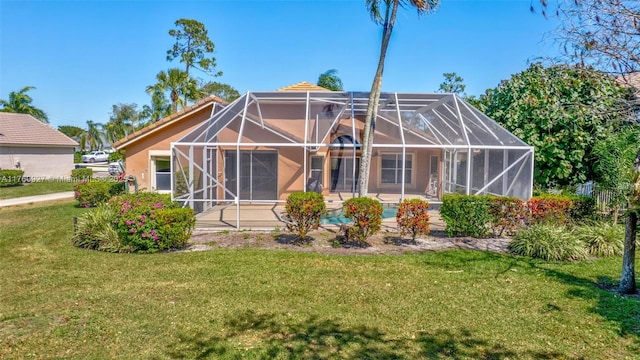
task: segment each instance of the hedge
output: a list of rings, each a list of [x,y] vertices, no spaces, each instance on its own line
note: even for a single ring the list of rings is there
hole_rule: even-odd
[[[489,211],[491,196],[479,195],[445,194],[442,198],[442,204],[440,208],[440,214],[446,224],[445,230],[449,236],[462,236],[483,237],[489,235],[489,227],[492,217]]]
[[[5,169],[0,171],[0,187],[5,187],[21,185],[24,179],[24,170]]]

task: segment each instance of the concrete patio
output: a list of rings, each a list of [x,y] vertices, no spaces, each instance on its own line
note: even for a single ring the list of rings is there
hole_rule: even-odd
[[[276,204],[246,204],[240,205],[239,218],[240,227],[236,229],[238,222],[238,209],[236,205],[217,206],[197,215],[196,225],[196,229],[202,231],[245,230],[268,231],[278,228],[282,229],[287,226],[283,218],[285,210],[284,203],[278,203]],[[332,217],[332,223],[325,222],[320,225],[323,228],[334,231],[338,230],[341,224],[346,223],[344,220],[335,218],[341,213],[342,208],[342,204],[328,202],[327,207],[328,215]],[[437,209],[433,209],[429,211],[431,230],[444,230],[444,224]],[[389,217],[383,218],[382,229],[389,231],[397,231],[395,215]],[[392,213],[393,209],[384,205],[387,215]]]

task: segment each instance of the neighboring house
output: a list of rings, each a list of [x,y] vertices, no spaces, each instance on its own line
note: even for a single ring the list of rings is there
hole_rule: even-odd
[[[308,83],[300,83],[272,92],[248,92],[170,145],[173,165],[173,197],[191,206],[199,213],[210,208],[220,209],[233,204],[282,203],[294,191],[315,191],[323,193],[328,201],[340,201],[357,195],[358,172],[364,123],[369,94],[365,92],[331,92]],[[455,94],[423,94],[381,93],[373,140],[372,157],[368,194],[388,203],[395,203],[406,198],[421,198],[438,203],[444,193],[489,194],[503,195],[527,199],[532,195],[534,149]]]
[[[54,178],[69,177],[74,166],[74,151],[78,143],[57,130],[27,114],[0,112],[0,169],[23,169],[25,177]]]
[[[180,111],[139,130],[116,142],[113,147],[118,150],[125,150],[125,174],[135,176],[139,188],[164,192],[169,192],[171,188],[170,155],[170,143],[176,141],[198,125],[208,120],[224,106],[225,102],[214,96],[210,96]]]

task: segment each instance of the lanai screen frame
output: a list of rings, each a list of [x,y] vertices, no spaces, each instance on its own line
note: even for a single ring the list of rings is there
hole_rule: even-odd
[[[358,139],[356,132],[356,116],[365,113],[368,100],[368,92],[249,92],[224,108],[176,142],[171,143],[172,199],[182,201],[195,209],[195,203],[203,203],[199,210],[206,210],[206,203],[223,202],[238,205],[245,203],[281,203],[285,200],[240,200],[240,153],[242,149],[259,147],[272,148],[292,147],[303,148],[302,165],[305,182],[303,191],[307,190],[308,157],[320,148],[345,147],[331,142],[329,132],[345,113],[351,117],[352,139]],[[529,184],[516,196],[525,199],[531,196],[533,185],[533,167],[534,149],[510,133],[455,94],[381,93],[379,109],[376,122],[397,127],[398,138],[396,143],[378,143],[374,135],[372,149],[400,149],[402,156],[402,179],[400,189],[400,202],[405,198],[405,163],[408,149],[433,149],[444,150],[439,166],[443,167],[440,185],[442,193],[457,192],[468,194],[478,194],[487,193],[490,186],[502,176],[503,189],[512,188],[503,181],[519,164],[513,183],[521,176],[528,177]],[[280,131],[266,126],[260,110],[262,106],[305,103],[304,139],[295,139]],[[208,151],[214,149],[216,156],[221,147],[236,149],[236,189],[226,189],[225,184],[212,177],[206,163]],[[471,154],[484,151],[486,160],[491,150],[504,150],[503,170],[494,178],[487,180],[487,170],[490,165],[485,159],[484,187],[473,190],[473,163]],[[335,105],[339,110],[322,139],[310,139],[310,126],[318,126],[318,119],[311,125],[311,106],[318,104]],[[257,125],[281,138],[283,142],[242,142],[244,128],[249,121],[251,126]],[[445,177],[451,181],[454,170],[449,163],[449,173],[445,175],[447,154],[452,164],[457,164],[456,156],[466,152],[466,178],[463,185],[457,184],[457,178],[445,185]],[[233,142],[214,142],[217,135],[228,125],[239,120],[241,121],[237,139]],[[205,197],[212,192],[211,186],[220,187],[234,199]],[[202,188],[194,189],[194,176],[199,171],[202,177]],[[188,190],[184,193],[178,193],[176,187],[177,181],[184,181]],[[351,146],[355,165],[356,153],[362,146],[356,141]],[[509,162],[507,151],[519,154],[519,158]],[[425,143],[408,143],[406,136],[414,137]],[[355,174],[358,170],[354,168],[352,193],[355,197]],[[249,116],[251,111],[257,112],[258,120]],[[216,159],[216,175],[219,171],[219,165]],[[179,159],[186,159],[188,163],[184,165]],[[198,156],[203,163],[195,164]],[[415,124],[422,128],[417,130]]]

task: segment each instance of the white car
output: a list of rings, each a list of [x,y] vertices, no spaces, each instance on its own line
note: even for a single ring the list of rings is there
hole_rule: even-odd
[[[108,161],[109,154],[103,151],[92,151],[88,154],[82,155],[82,161],[85,163],[104,162]]]
[[[123,173],[124,173],[124,166],[125,165],[120,162],[110,162],[108,168],[109,175],[113,176],[117,176]]]

